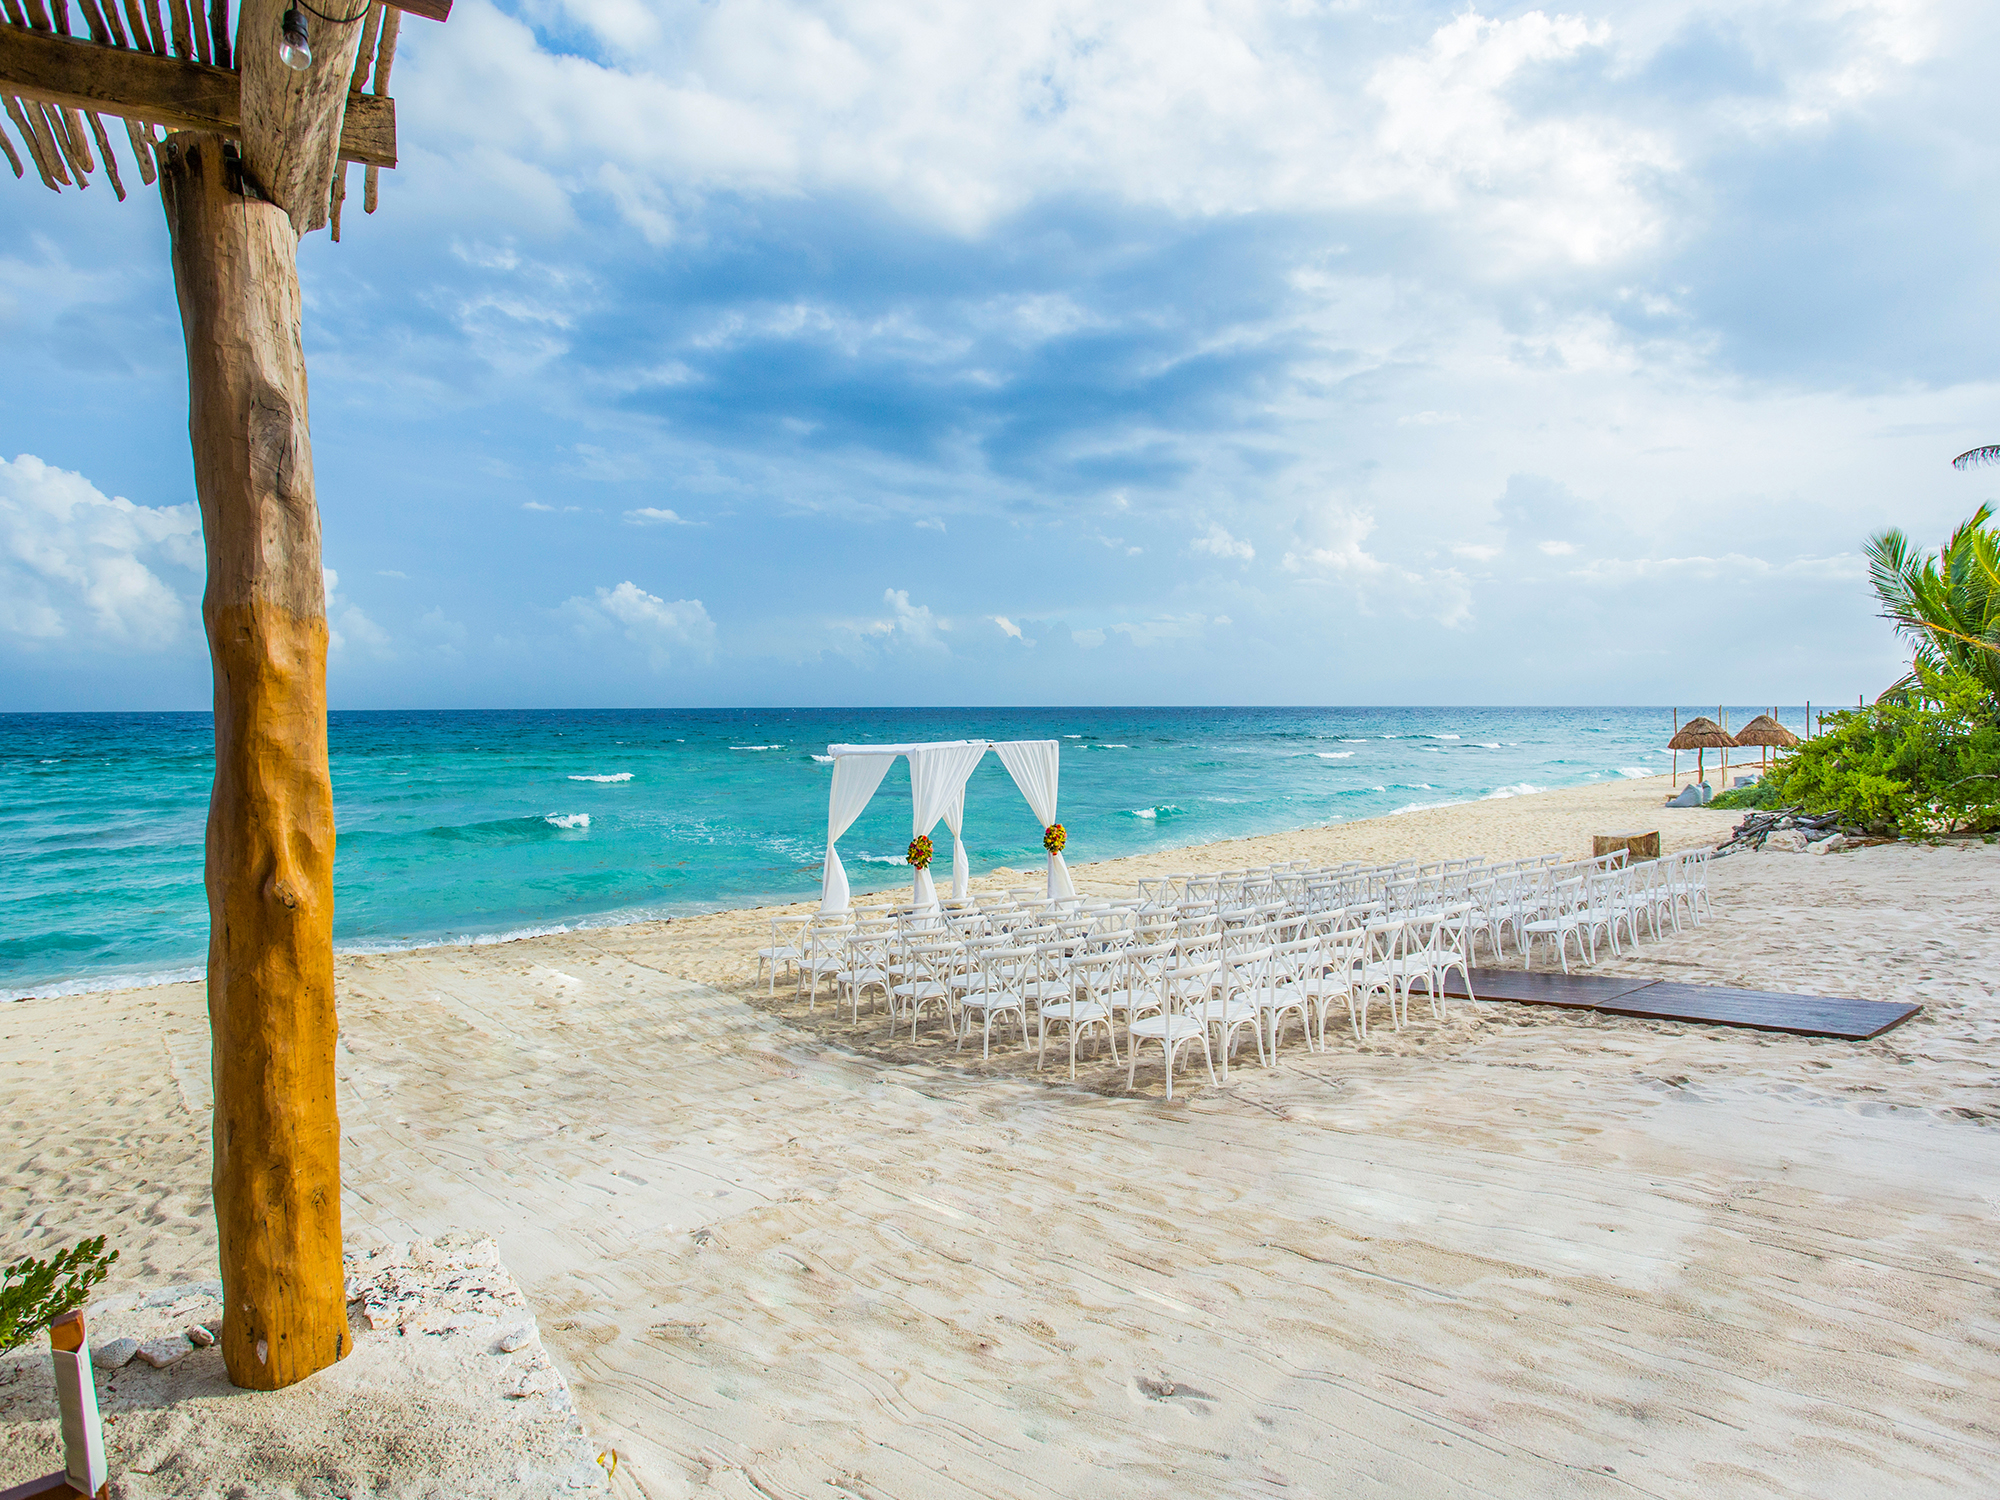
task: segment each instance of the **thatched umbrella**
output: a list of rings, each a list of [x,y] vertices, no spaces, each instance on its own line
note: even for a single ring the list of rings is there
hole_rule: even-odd
[[[1703,716],[1697,716],[1681,726],[1667,747],[1671,750],[1696,749],[1698,753],[1697,781],[1705,780],[1705,749],[1710,748],[1727,748],[1735,743],[1731,736],[1712,720]]]
[[[1772,714],[1758,715],[1733,736],[1733,743],[1738,746],[1761,746],[1765,753],[1760,756],[1760,775],[1767,768],[1769,748],[1788,748],[1800,744],[1799,737],[1783,725]]]

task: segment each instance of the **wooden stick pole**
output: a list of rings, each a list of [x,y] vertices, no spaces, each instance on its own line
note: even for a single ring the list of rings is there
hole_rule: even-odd
[[[191,439],[209,570],[203,611],[213,657],[216,767],[208,828],[206,882],[211,916],[208,987],[214,1070],[213,1179],[225,1313],[221,1343],[230,1379],[241,1387],[281,1389],[339,1360],[347,1353],[334,1060],[336,1025],[331,939],[334,827],[327,750],[324,669],[328,638],[308,415],[295,228],[284,207],[238,195],[220,137],[186,131],[161,147],[161,182],[189,366]]]
[[[143,128],[141,122],[127,118],[125,122],[129,141],[139,167],[143,184],[150,186],[157,178],[155,159],[150,131]]]
[[[4,154],[17,179],[24,176],[24,169],[4,128],[0,128],[0,152]]]
[[[95,138],[108,176],[118,201],[124,201],[126,194],[111,145],[99,115],[93,112],[87,115],[88,123]]]

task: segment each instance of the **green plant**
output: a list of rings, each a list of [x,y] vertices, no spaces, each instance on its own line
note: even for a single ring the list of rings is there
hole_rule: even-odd
[[[1981,678],[1962,670],[1933,671],[1920,656],[1913,664],[1911,686],[1868,707],[1827,715],[1825,733],[1782,755],[1762,784],[1774,805],[1801,805],[1811,811],[1837,811],[1845,821],[1906,837],[2000,829],[2000,699]]]
[[[1776,808],[1783,805],[1772,792],[1770,780],[1766,777],[1749,786],[1731,789],[1713,797],[1708,806],[1715,809],[1734,810],[1758,810]]]
[[[1986,524],[1994,512],[1984,504],[1952,536],[1935,557],[1917,553],[1902,530],[1891,528],[1871,538],[1867,546],[1870,580],[1885,617],[1914,642],[1915,665],[1940,675],[1961,671],[1978,680],[1989,694],[2000,695],[2000,537]],[[1884,696],[1907,695],[1917,690],[1915,671]]]
[[[21,1345],[61,1315],[86,1305],[90,1289],[105,1279],[119,1252],[104,1253],[105,1236],[84,1240],[44,1262],[28,1256],[6,1267],[0,1285],[0,1353]]]

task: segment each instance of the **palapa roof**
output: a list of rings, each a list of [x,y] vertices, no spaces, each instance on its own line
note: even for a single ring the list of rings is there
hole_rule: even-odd
[[[1800,742],[1800,738],[1769,714],[1757,716],[1736,733],[1733,743],[1738,746],[1764,746],[1782,748],[1797,746]]]
[[[1738,742],[1711,719],[1700,715],[1687,721],[1672,738],[1666,748],[1677,750],[1733,747]]]
[[[312,56],[307,73],[295,73],[277,61],[281,0],[238,0],[234,27],[228,0],[78,0],[79,17],[72,17],[71,0],[0,0],[0,161],[18,179],[32,171],[50,191],[86,187],[101,168],[118,200],[127,197],[114,140],[127,147],[145,185],[156,182],[164,134],[179,130],[213,132],[236,142],[246,194],[285,205],[300,234],[330,222],[339,240],[348,163],[364,166],[364,209],[375,212],[378,170],[397,165],[395,103],[388,90],[403,12],[445,20],[453,0],[354,0],[323,13],[306,1]],[[337,146],[287,140],[286,132],[311,113],[299,101],[337,72],[332,88],[345,96],[332,114]],[[278,142],[306,162],[303,202],[291,202],[301,184],[277,181]]]

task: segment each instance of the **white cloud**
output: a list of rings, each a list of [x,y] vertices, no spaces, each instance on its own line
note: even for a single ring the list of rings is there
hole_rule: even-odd
[[[886,11],[877,0],[725,0],[699,9],[541,0],[532,21],[590,37],[589,56],[544,51],[527,21],[491,9],[454,18],[454,46],[423,53],[413,119],[437,149],[456,141],[467,175],[497,172],[494,155],[521,159],[510,169],[602,195],[655,246],[678,240],[706,194],[873,196],[953,233],[976,234],[1039,196],[1105,195],[1186,215],[1392,206],[1465,222],[1498,255],[1599,262],[1653,242],[1662,222],[1647,193],[1682,160],[1672,140],[1588,104],[1550,112],[1517,105],[1523,79],[1589,52],[1658,45],[1660,27],[1533,11],[1505,18],[1463,12],[1427,34],[1407,20],[1384,22],[1388,53],[1355,50],[1348,8],[1296,4],[1177,6],[1038,0],[1002,7],[966,0]],[[530,358],[568,327],[561,303],[510,298],[460,309],[504,358]],[[486,104],[501,96],[518,106],[498,116]],[[1044,318],[1068,312],[1054,296]]]
[[[936,531],[941,534],[946,532],[946,524],[941,520],[934,517],[927,517],[914,522],[916,529]]]
[[[9,462],[0,458],[0,634],[31,643],[77,642],[156,652],[177,644],[195,621],[193,602],[203,563],[197,506],[148,507],[102,493],[80,474],[53,467],[26,453]],[[189,590],[185,597],[167,578],[177,579]]]
[[[1600,559],[1572,571],[1571,576],[1591,583],[1626,584],[1642,580],[1709,581],[1762,579],[1853,584],[1866,578],[1865,561],[1857,554],[1837,554],[1821,557],[1805,557],[1777,563],[1737,552],[1714,557],[1702,555],[1664,558]]]
[[[1538,544],[1538,550],[1546,555],[1554,557],[1573,555],[1578,549],[1574,543],[1563,540],[1547,540]]]
[[[335,569],[323,566],[322,570],[329,635],[329,654],[344,654],[350,643],[379,658],[391,655],[391,638],[366,612],[339,593],[339,575]]]
[[[574,595],[558,608],[581,634],[588,636],[621,631],[625,639],[644,649],[654,670],[664,669],[680,658],[704,663],[713,659],[717,641],[717,631],[701,600],[664,601],[628,580],[612,588],[598,587],[590,600]]]
[[[1453,555],[1480,562],[1489,561],[1498,556],[1504,550],[1497,545],[1487,544],[1468,544],[1455,546],[1451,550]]]
[[[624,516],[628,524],[645,526],[654,525],[678,525],[683,526],[696,524],[681,517],[671,509],[646,507],[625,511]]]
[[[1024,639],[1023,632],[1020,627],[1007,617],[996,615],[990,618],[1006,636],[1016,640]]]
[[[1403,613],[1425,614],[1449,629],[1468,623],[1472,614],[1472,595],[1465,576],[1455,568],[1431,569],[1420,573],[1385,560],[1368,551],[1363,544],[1377,527],[1373,514],[1367,511],[1335,506],[1308,520],[1303,529],[1317,534],[1317,539],[1294,547],[1283,558],[1283,568],[1309,581],[1336,579],[1347,585],[1359,607],[1368,608],[1379,599],[1392,599]]]
[[[1245,562],[1253,560],[1255,556],[1254,546],[1248,541],[1235,538],[1219,524],[1211,524],[1206,534],[1195,539],[1190,545],[1191,551],[1225,559],[1232,558]]]

